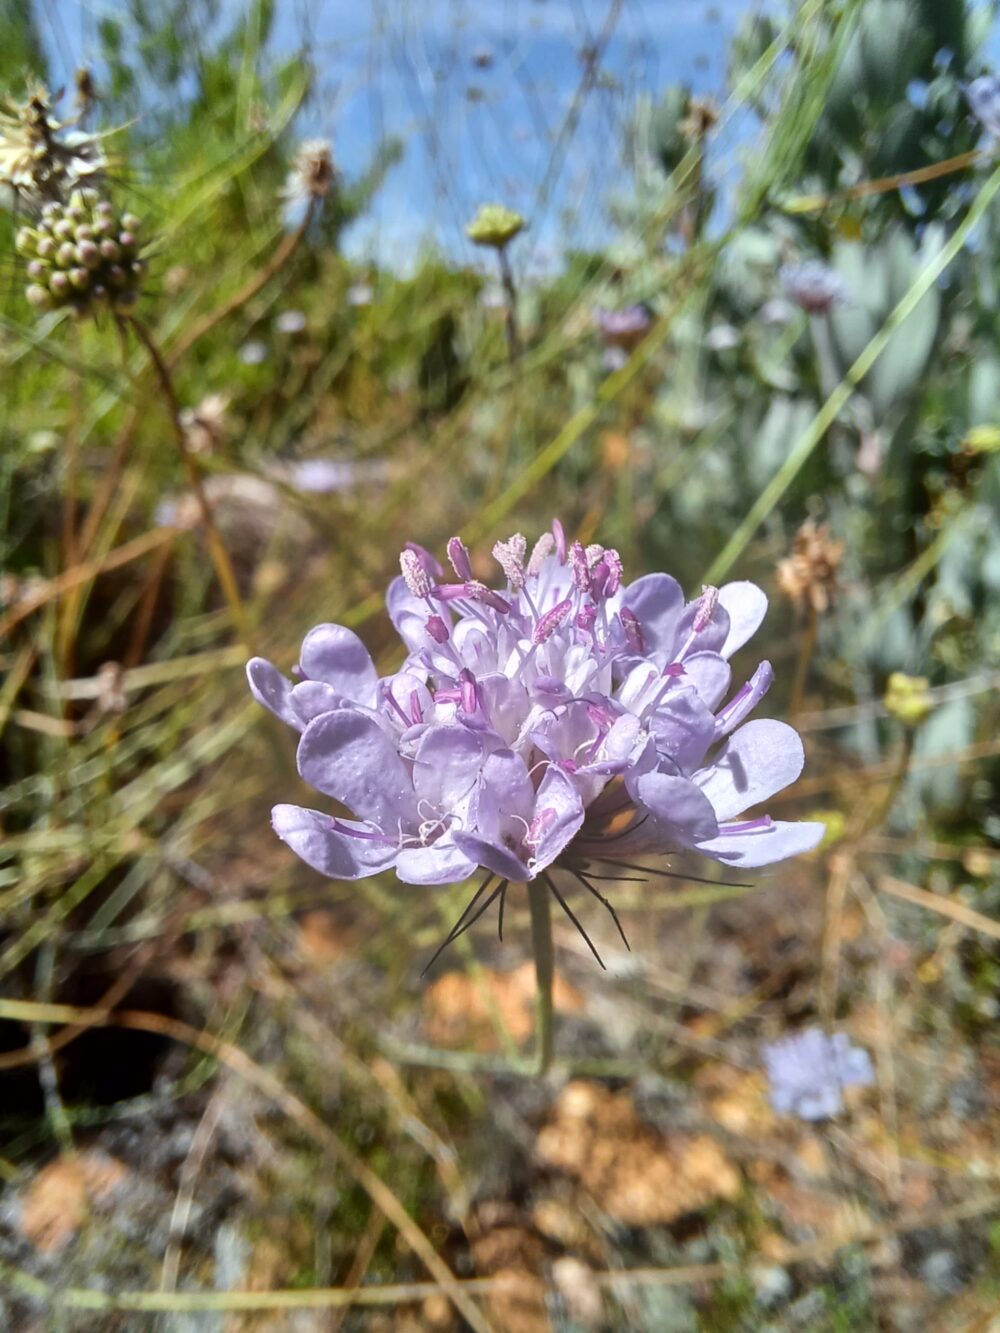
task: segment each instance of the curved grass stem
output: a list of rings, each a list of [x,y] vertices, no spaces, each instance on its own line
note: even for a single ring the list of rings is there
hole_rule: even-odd
[[[232,565],[225,545],[218,530],[197,462],[189,447],[186,434],[180,418],[180,408],[170,371],[151,333],[141,321],[132,314],[125,319],[144,347],[154,368],[169,414],[173,430],[189,485],[195,497],[202,519],[213,565],[228,605],[233,624],[238,636],[249,645],[248,623]]]

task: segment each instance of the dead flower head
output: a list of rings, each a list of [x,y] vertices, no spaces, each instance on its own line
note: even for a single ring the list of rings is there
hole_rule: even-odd
[[[844,543],[833,538],[828,524],[809,519],[796,531],[790,555],[778,563],[776,575],[779,588],[800,610],[808,607],[818,615],[824,614],[833,603],[838,585],[838,571],[844,550]]]
[[[8,98],[0,98],[0,197],[37,211],[47,201],[66,202],[73,190],[82,184],[98,182],[109,165],[101,141],[104,136],[82,130],[72,120],[60,121],[53,113],[49,92],[41,84],[29,89],[24,103]]]
[[[689,101],[686,115],[679,127],[681,135],[689,142],[700,142],[712,131],[719,119],[719,107],[712,97],[692,96]]]
[[[320,138],[302,141],[296,154],[285,188],[285,198],[291,202],[308,202],[321,200],[334,188],[338,176],[330,143]]]
[[[188,446],[193,453],[212,454],[225,438],[228,422],[229,398],[224,394],[213,393],[204,397],[195,409],[184,409],[181,414],[181,421],[187,437]]]

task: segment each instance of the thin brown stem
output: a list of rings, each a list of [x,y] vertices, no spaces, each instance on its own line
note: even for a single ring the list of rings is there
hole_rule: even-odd
[[[209,312],[187,330],[170,350],[166,359],[167,366],[173,370],[186,353],[204,336],[256,296],[267,284],[290,261],[305,235],[315,214],[317,199],[311,199],[301,223],[295,230],[286,234],[269,261],[250,278],[247,283],[216,309]]]
[[[131,314],[126,320],[146,350],[154,367],[168,410],[175,437],[189,484],[199,508],[215,570],[230,610],[231,619],[239,637],[249,644],[248,626],[234,571],[226,548],[218,531],[196,459],[189,447],[187,436],[180,418],[180,408],[170,371],[161,354],[154,339],[144,324]]]

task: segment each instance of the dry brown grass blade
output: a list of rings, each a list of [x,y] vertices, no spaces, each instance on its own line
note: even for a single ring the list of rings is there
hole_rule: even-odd
[[[876,881],[878,889],[895,897],[924,908],[996,940],[1000,940],[1000,923],[951,898],[936,894],[890,876],[882,876]]]
[[[197,1049],[228,1067],[274,1103],[293,1121],[340,1163],[394,1227],[476,1333],[492,1333],[491,1326],[390,1188],[304,1103],[279,1080],[238,1047],[207,1032],[159,1014],[139,1011],[113,1011],[25,1001],[1,1000],[0,1017],[28,1022],[67,1023],[74,1026],[113,1027],[156,1033]]]
[[[251,1312],[398,1306],[418,1302],[442,1289],[438,1284],[427,1282],[325,1288],[206,1292],[127,1291],[116,1293],[71,1288],[57,1293],[35,1279],[0,1264],[0,1273],[12,1277],[12,1283],[65,1308],[154,1312]],[[831,1263],[841,1251],[853,1246],[875,1246],[892,1237],[1000,1212],[1000,1195],[991,1194],[945,1208],[936,1207],[900,1214],[894,1221],[862,1227],[850,1235],[808,1242],[789,1248],[781,1261],[787,1266],[803,1263]],[[599,1286],[613,1291],[637,1287],[696,1286],[743,1275],[752,1264],[722,1261],[688,1265],[597,1271],[592,1275]],[[487,1296],[503,1291],[507,1278],[501,1276],[453,1281],[456,1290],[471,1305],[472,1296]]]
[[[101,574],[110,572],[134,561],[174,540],[177,534],[173,529],[157,528],[138,537],[113,550],[103,557],[79,564],[65,571],[56,578],[50,580],[36,592],[18,602],[0,621],[0,641],[18,624],[38,609],[73,589],[89,582]]]

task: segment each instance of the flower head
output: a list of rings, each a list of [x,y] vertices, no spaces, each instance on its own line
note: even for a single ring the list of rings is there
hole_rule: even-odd
[[[475,217],[466,228],[466,234],[473,243],[481,246],[499,249],[504,249],[525,226],[525,220],[520,214],[502,205],[496,204],[488,204],[480,207]]]
[[[867,1052],[851,1045],[846,1035],[839,1033],[830,1037],[817,1028],[811,1028],[763,1047],[762,1051],[770,1083],[770,1101],[776,1111],[795,1114],[810,1121],[831,1117],[843,1110],[843,1089],[852,1086],[870,1086],[875,1079],[872,1064]]]
[[[790,555],[778,562],[776,573],[778,586],[799,610],[809,605],[816,614],[824,614],[834,602],[838,587],[838,571],[845,550],[843,541],[834,539],[827,523],[818,524],[810,518],[802,524],[794,536]]]
[[[849,303],[849,295],[844,281],[834,269],[821,261],[813,259],[802,262],[783,265],[779,273],[779,279],[786,296],[808,314],[824,314],[835,308]]]
[[[629,351],[640,342],[652,325],[652,314],[648,306],[642,302],[619,310],[609,310],[599,306],[594,312],[594,322],[601,333],[605,345],[622,347]]]
[[[995,140],[1000,139],[1000,78],[992,73],[975,79],[966,89],[966,96],[973,115],[990,137]]]
[[[302,142],[298,149],[285,186],[285,198],[291,203],[307,203],[324,199],[336,185],[338,177],[330,142],[319,139],[311,139]]]
[[[44,205],[37,225],[20,227],[15,238],[16,249],[27,261],[27,300],[39,309],[67,308],[80,315],[109,304],[122,308],[135,302],[146,270],[146,263],[140,256],[139,219],[130,213],[119,214],[114,205],[91,189],[75,189],[66,204],[51,200]]]
[[[54,117],[47,89],[39,86],[30,91],[24,104],[10,99],[0,100],[0,186],[17,201],[36,211],[47,201],[66,202],[71,192],[81,184],[97,182],[106,170],[108,162],[101,143],[102,136],[84,131]]]
[[[757,630],[767,606],[763,592],[747,582],[706,589],[691,602],[668,574],[650,574],[626,585],[618,552],[598,544],[568,543],[557,521],[532,547],[520,533],[496,544],[493,551],[506,582],[494,589],[474,578],[470,555],[458,537],[448,542],[449,574],[427,550],[410,543],[400,555],[401,575],[388,587],[388,611],[407,651],[399,671],[380,677],[360,638],[344,626],[319,625],[305,637],[294,682],[260,657],[248,664],[250,687],[257,699],[301,734],[297,764],[305,781],[349,810],[351,819],[285,804],[272,812],[275,831],[311,866],[338,879],[357,879],[392,867],[404,882],[432,884],[461,880],[479,868],[502,885],[541,878],[556,892],[551,875],[565,871],[591,890],[598,866],[629,856],[692,850],[743,869],[765,865],[815,847],[824,829],[819,823],[787,823],[748,812],[798,777],[804,759],[798,735],[782,721],[747,720],[771,684],[772,670],[765,662],[731,695],[729,657]]]
[[[934,708],[929,688],[929,680],[924,677],[913,677],[898,671],[890,674],[884,699],[884,704],[889,714],[908,727],[916,727],[928,717]]]

